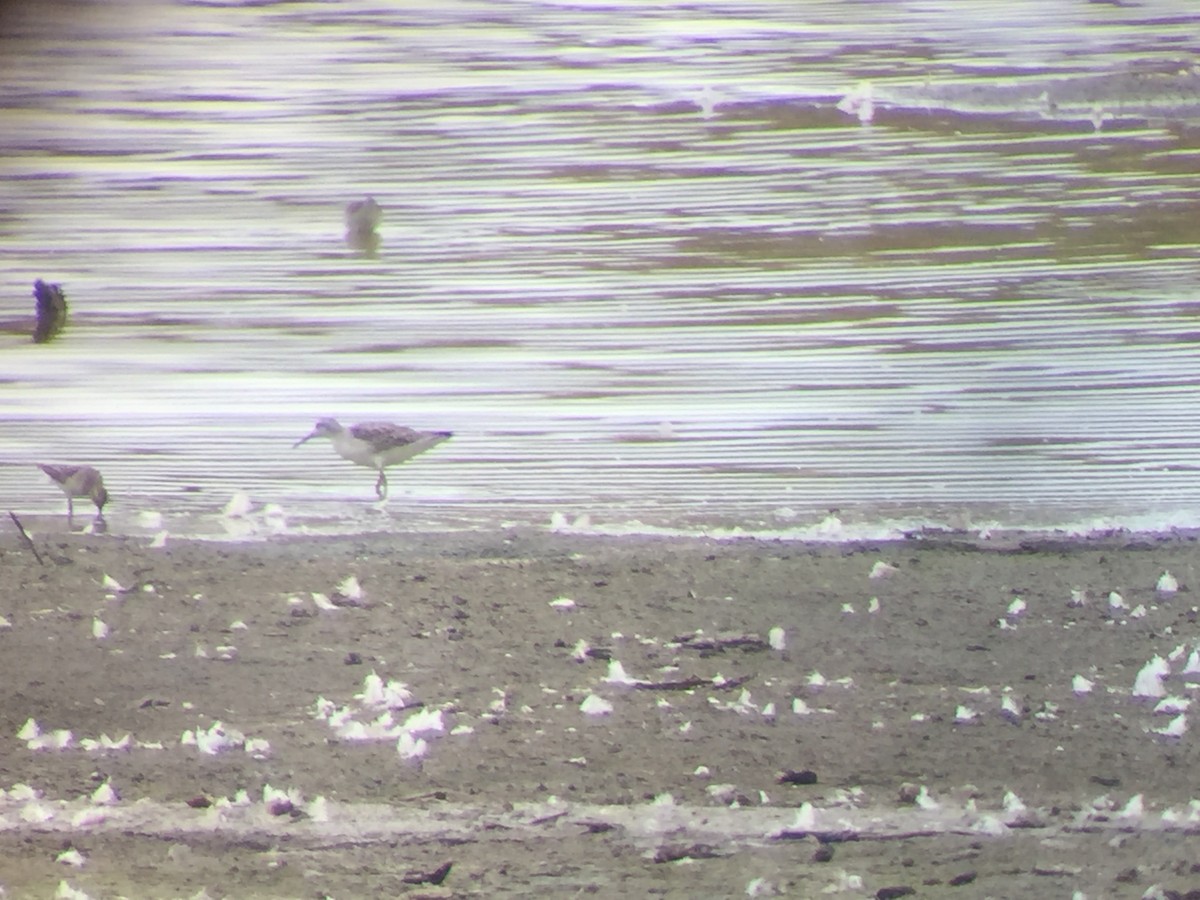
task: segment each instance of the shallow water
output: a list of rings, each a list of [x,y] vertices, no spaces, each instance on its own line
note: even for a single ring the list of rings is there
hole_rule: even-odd
[[[1198,523],[1196,490],[1200,123],[1190,45],[1200,21],[1188,3],[1125,7],[1069,2],[1008,5],[998,21],[992,4],[939,4],[735,3],[707,6],[624,3],[272,4],[69,3],[5,12],[0,43],[0,250],[2,290],[0,492],[8,507],[50,516],[62,502],[31,461],[88,461],[102,468],[113,495],[112,529],[139,528],[139,510],[163,509],[175,530],[203,531],[235,490],[282,507],[295,523],[331,519],[394,528],[588,516],[591,522],[769,531],[805,528],[836,508],[845,521],[1023,525],[1093,522],[1144,527]],[[324,415],[456,431],[455,439],[392,473],[392,503],[373,509],[373,477],[315,442],[289,449]],[[52,345],[30,344],[33,279],[62,283],[72,310],[67,331]],[[377,250],[354,249],[343,240],[342,207],[369,194],[385,209]],[[866,125],[834,105],[863,79],[873,83],[877,115]]]

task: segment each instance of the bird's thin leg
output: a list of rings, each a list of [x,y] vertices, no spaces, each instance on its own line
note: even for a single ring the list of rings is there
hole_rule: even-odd
[[[379,471],[379,477],[375,486],[377,494],[380,500],[386,499],[387,495],[388,485],[385,471],[381,468]]]
[[[69,527],[73,527],[73,502],[72,498],[68,496],[68,523]]]

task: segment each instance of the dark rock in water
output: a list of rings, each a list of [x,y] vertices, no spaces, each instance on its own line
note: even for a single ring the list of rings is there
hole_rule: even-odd
[[[44,343],[53,339],[64,327],[67,316],[67,305],[64,294],[59,285],[46,283],[38,279],[34,285],[34,296],[37,302],[37,323],[33,335],[35,343]]]

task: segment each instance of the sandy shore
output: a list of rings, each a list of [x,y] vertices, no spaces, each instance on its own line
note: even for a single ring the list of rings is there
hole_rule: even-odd
[[[10,527],[0,541],[0,669],[5,687],[0,736],[0,883],[11,897],[52,897],[62,880],[93,897],[642,896],[818,896],[829,887],[856,898],[907,885],[920,897],[1141,897],[1153,884],[1183,894],[1200,886],[1195,859],[1197,738],[1155,735],[1175,718],[1130,695],[1139,668],[1178,649],[1163,685],[1170,695],[1192,696],[1183,670],[1196,641],[1196,545],[1193,537],[982,543],[946,538],[857,546],[576,536],[533,531],[280,540],[246,545],[173,541],[161,550],[115,536],[35,535],[41,565]],[[366,680],[373,673],[393,684],[391,720]],[[60,728],[72,732],[66,749],[33,749]],[[362,586],[361,599],[333,597],[349,575]],[[1155,590],[1165,570],[1180,584],[1173,596]],[[68,847],[83,855],[81,868],[55,860]],[[585,714],[583,703],[612,705],[607,714]],[[634,684],[612,683],[615,660]],[[92,747],[105,734],[124,749]],[[769,646],[772,629],[782,629],[783,648]],[[263,802],[265,788],[290,794]]]

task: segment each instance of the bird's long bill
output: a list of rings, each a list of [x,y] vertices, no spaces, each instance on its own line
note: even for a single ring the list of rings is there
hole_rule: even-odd
[[[298,441],[293,445],[292,449],[295,449],[311,439],[318,436],[318,432],[314,431]]]

